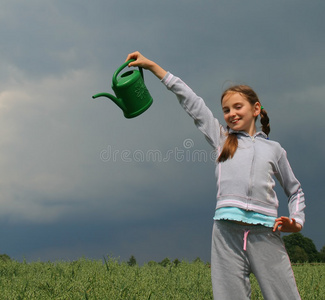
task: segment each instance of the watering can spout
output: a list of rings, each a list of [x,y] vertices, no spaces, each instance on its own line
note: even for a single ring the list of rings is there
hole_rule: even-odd
[[[119,99],[116,97],[108,93],[99,93],[91,97],[94,99],[98,98],[99,97],[106,97],[110,99],[119,107],[124,111],[126,110],[126,108],[124,104],[121,99]]]
[[[93,96],[91,98],[106,97],[112,100],[123,112],[126,118],[133,118],[141,114],[148,109],[151,105],[153,101],[151,96],[144,83],[143,74],[143,70],[139,66],[139,70],[131,70],[126,72],[122,74],[118,77],[119,73],[132,61],[134,61],[134,59],[126,62],[116,70],[113,76],[112,81],[112,88],[116,95],[112,95],[108,93],[100,93]]]

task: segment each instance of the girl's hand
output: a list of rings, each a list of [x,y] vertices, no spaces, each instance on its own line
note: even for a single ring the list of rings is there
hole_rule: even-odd
[[[130,53],[127,57],[126,61],[130,60],[131,59],[135,59],[135,61],[128,64],[130,65],[127,66],[132,67],[141,67],[145,69],[149,69],[153,62],[143,56],[140,52],[136,51],[137,52]]]
[[[273,228],[273,231],[276,231],[277,229],[282,232],[299,232],[302,228],[302,227],[298,222],[297,224],[294,218],[291,219],[291,220],[287,217],[285,217],[281,216],[275,220],[275,224]]]
[[[130,53],[127,57],[126,61],[131,60],[129,59],[134,59],[136,60],[132,62],[127,66],[132,67],[141,67],[150,71],[160,79],[163,79],[167,72],[162,68],[159,65],[143,56],[140,52],[136,51],[137,52]]]

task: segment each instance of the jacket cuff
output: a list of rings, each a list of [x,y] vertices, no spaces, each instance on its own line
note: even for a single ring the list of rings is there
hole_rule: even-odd
[[[172,80],[174,76],[169,72],[168,71],[162,80],[161,78],[161,82],[169,89],[170,89],[172,84],[171,83]]]

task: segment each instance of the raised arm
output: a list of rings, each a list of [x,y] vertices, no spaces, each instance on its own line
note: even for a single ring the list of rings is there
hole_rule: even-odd
[[[136,67],[141,67],[150,71],[161,80],[168,73],[164,69],[154,62],[150,60],[143,56],[140,52],[136,51],[137,52],[130,53],[127,57],[126,61],[131,60],[129,59],[134,59],[136,60],[130,63],[129,62],[129,67],[134,66],[132,67],[138,66]]]
[[[174,76],[166,71],[156,63],[144,57],[139,51],[128,54],[126,61],[133,59],[136,59],[128,65],[133,66],[141,67],[150,71],[161,80],[164,85],[176,95],[181,105],[185,110],[194,120],[195,124],[198,128],[205,136],[207,140],[215,150],[218,146],[220,141],[220,135],[222,128],[217,119],[215,119],[212,113],[201,97],[197,96],[180,78]]]

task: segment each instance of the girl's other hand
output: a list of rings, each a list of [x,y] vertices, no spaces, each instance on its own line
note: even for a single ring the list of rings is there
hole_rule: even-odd
[[[281,216],[275,220],[275,224],[273,228],[273,231],[276,231],[277,229],[282,232],[299,232],[302,228],[302,227],[298,222],[297,224],[294,218],[290,219],[287,217],[285,217]]]

